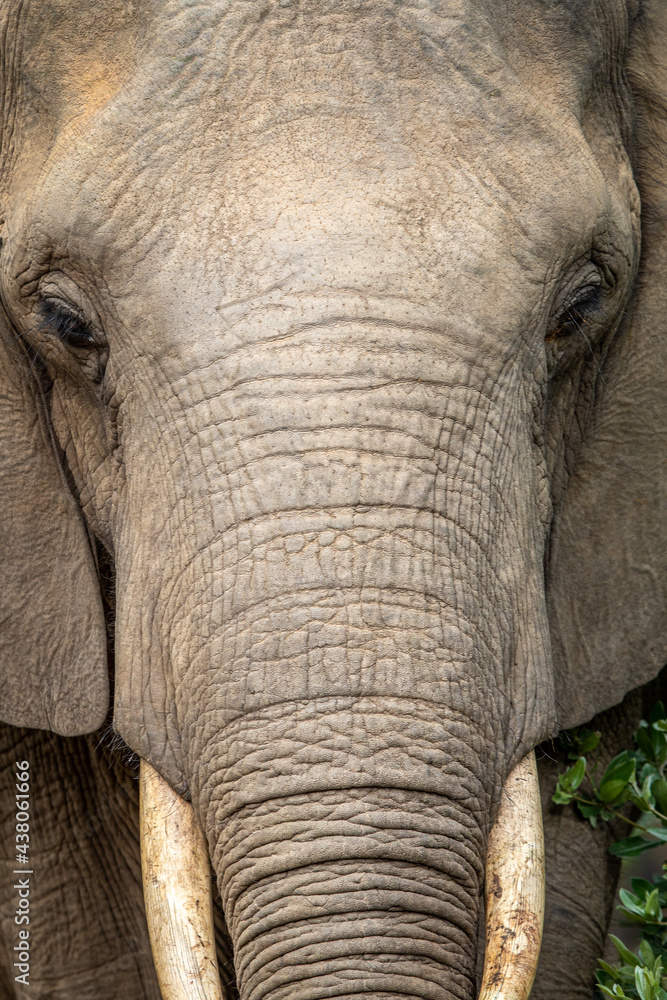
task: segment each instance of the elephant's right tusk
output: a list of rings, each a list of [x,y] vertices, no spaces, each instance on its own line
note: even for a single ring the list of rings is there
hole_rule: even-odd
[[[141,861],[147,922],[157,976],[163,1000],[223,1000],[215,950],[209,856],[204,836],[196,822],[193,806],[176,794],[167,783],[145,760],[140,763],[140,805]]]
[[[532,751],[517,766],[508,777],[503,792],[499,814],[489,837],[487,852],[485,902],[486,908],[486,950],[483,976],[479,1000],[528,1000],[536,972],[542,936],[545,896],[544,848],[541,805],[535,755]]]

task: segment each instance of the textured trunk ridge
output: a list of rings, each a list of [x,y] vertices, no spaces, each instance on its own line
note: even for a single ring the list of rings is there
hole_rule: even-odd
[[[277,799],[239,812],[222,832],[215,858],[225,910],[234,942],[237,978],[243,1000],[315,1000],[322,997],[383,995],[433,998],[470,997],[474,976],[479,888],[480,833],[453,816],[457,811],[437,795],[419,796],[400,790],[365,788]]]
[[[470,997],[474,985],[478,905],[484,858],[484,814],[491,792],[481,762],[489,753],[462,718],[445,717],[430,704],[406,698],[333,698],[283,704],[239,720],[204,746],[193,796],[202,811],[229,929],[234,943],[237,978],[243,1000],[272,998],[299,1000],[375,994],[431,998]]]

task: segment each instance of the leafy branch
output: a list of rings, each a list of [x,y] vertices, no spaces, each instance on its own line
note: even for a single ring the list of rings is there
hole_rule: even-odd
[[[642,720],[634,734],[634,749],[623,751],[610,762],[600,779],[596,781],[597,762],[589,768],[586,756],[596,749],[601,735],[583,726],[566,734],[568,756],[574,763],[559,778],[553,800],[558,806],[574,802],[583,817],[595,828],[599,821],[621,820],[638,832],[614,842],[609,849],[612,854],[623,859],[636,857],[667,840],[667,715],[662,703],[657,703],[647,720]],[[621,964],[614,966],[600,959],[597,975],[598,988],[603,995],[623,1000],[667,1000],[667,975],[663,969],[667,960],[667,862],[662,874],[651,881],[639,878],[631,879],[632,892],[621,888],[619,909],[634,924],[640,927],[641,941],[637,954],[632,953],[615,935],[610,935]],[[642,813],[638,823],[618,810],[630,803]]]

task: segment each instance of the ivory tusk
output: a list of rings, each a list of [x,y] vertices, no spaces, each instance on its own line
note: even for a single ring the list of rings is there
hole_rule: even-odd
[[[528,1000],[534,980],[541,946],[545,898],[544,846],[540,795],[535,755],[532,751],[511,772],[504,787],[499,814],[489,837],[487,853],[485,891],[486,921],[486,948],[484,968],[479,1000]]]
[[[204,836],[196,822],[193,806],[176,794],[162,777],[143,759],[140,765],[140,805],[141,861],[147,922],[157,976],[163,1000],[223,1000],[216,956],[209,857]]]

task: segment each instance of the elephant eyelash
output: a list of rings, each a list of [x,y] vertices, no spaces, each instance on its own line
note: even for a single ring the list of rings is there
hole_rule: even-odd
[[[60,303],[48,300],[44,300],[41,304],[40,309],[41,319],[40,328],[46,330],[58,337],[61,342],[68,346],[81,349],[90,349],[97,346],[95,339],[87,323],[77,314]]]
[[[591,348],[590,341],[586,332],[586,326],[590,323],[593,316],[599,309],[601,294],[600,286],[596,285],[588,288],[562,313],[557,323],[547,335],[545,339],[548,344],[576,334],[582,335]]]
[[[594,285],[585,290],[564,312],[555,328],[549,333],[545,339],[547,343],[561,341],[574,335],[581,337],[594,361],[603,384],[607,384],[597,357],[587,328],[600,308],[601,292],[600,286]]]

